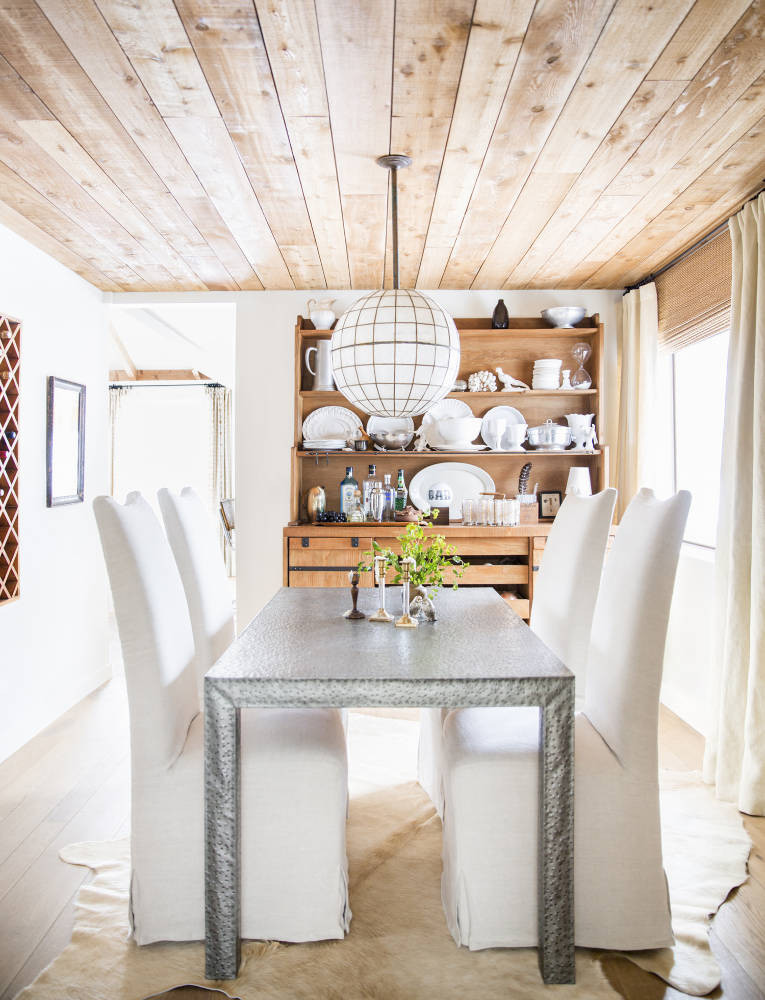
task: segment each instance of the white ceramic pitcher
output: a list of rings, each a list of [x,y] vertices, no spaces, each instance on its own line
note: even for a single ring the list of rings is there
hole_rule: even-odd
[[[594,418],[594,414],[585,414],[574,413],[565,415],[572,433],[572,440],[576,449],[589,451],[594,450],[597,440],[595,427],[591,424]]]
[[[307,304],[311,321],[316,329],[330,329],[336,318],[335,312],[331,308],[335,300],[326,298],[322,300],[310,299]]]
[[[335,389],[331,360],[331,340],[320,340],[317,345],[307,348],[305,355],[305,363],[310,374],[314,376],[312,388],[316,390],[331,390]],[[311,352],[316,352],[316,370],[311,365]]]

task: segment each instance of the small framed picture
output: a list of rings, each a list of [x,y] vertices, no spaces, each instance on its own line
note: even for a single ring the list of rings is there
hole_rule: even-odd
[[[542,518],[552,519],[556,516],[560,508],[562,501],[562,495],[561,491],[540,491],[538,495],[539,517]]]

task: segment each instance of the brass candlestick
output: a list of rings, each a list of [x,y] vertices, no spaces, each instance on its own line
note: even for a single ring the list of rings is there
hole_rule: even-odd
[[[349,572],[349,579],[351,584],[352,608],[345,612],[344,617],[351,620],[358,620],[366,618],[365,614],[357,609],[357,603],[359,591],[358,585],[360,577],[358,571],[353,570]]]
[[[379,609],[374,614],[369,617],[369,622],[381,622],[385,623],[393,621],[393,616],[388,613],[385,607],[386,585],[385,576],[387,565],[387,560],[385,556],[381,555],[374,556],[374,576],[378,587],[380,604]]]
[[[411,557],[406,557],[402,562],[402,582],[401,586],[402,604],[402,614],[400,618],[396,620],[395,626],[402,628],[415,628],[419,625],[416,620],[410,616],[409,612],[410,600],[409,588],[411,572],[416,568],[415,560]]]

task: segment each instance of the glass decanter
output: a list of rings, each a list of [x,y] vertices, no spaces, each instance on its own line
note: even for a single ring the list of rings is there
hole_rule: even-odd
[[[591,387],[592,383],[592,379],[584,367],[584,365],[591,355],[592,351],[590,345],[585,342],[577,342],[572,349],[572,356],[579,366],[571,377],[571,389],[586,389]]]

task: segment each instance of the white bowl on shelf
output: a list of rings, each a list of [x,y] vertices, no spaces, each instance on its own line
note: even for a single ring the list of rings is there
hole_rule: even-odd
[[[445,444],[455,446],[462,444],[468,445],[477,437],[481,430],[482,422],[481,418],[473,417],[444,418],[438,422],[438,431]]]

